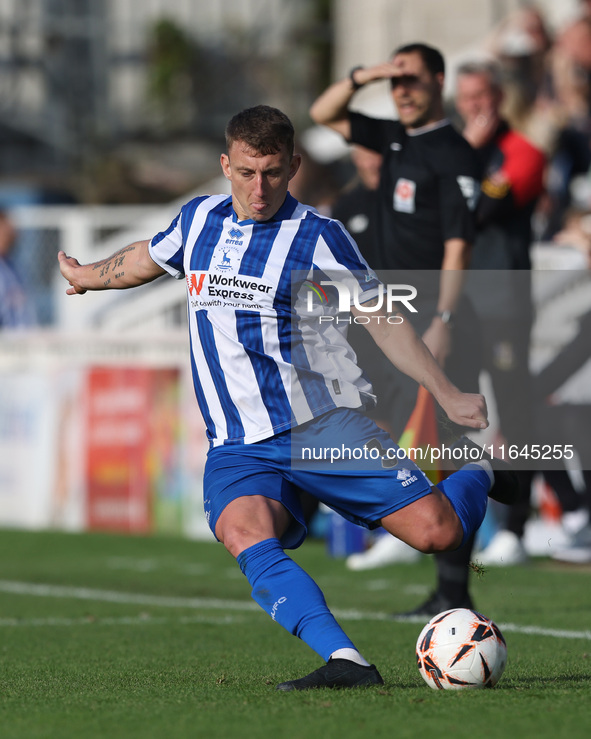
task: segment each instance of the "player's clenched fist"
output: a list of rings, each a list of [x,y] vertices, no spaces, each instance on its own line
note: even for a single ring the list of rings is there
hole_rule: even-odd
[[[452,394],[441,401],[441,405],[450,419],[455,423],[461,426],[477,429],[484,429],[488,427],[488,413],[485,399],[483,395],[471,393],[463,393],[456,390]]]

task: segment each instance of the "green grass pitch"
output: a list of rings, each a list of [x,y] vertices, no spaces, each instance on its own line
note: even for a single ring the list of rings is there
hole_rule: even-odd
[[[275,692],[279,681],[303,675],[322,664],[316,654],[273,622],[250,601],[248,584],[221,545],[177,539],[0,531],[0,738],[5,739],[70,739],[266,737],[323,739],[445,737],[477,739],[515,736],[538,739],[591,737],[591,568],[562,566],[544,558],[522,567],[491,568],[480,578],[473,578],[472,592],[478,609],[502,626],[508,646],[508,667],[494,690],[449,692],[431,690],[422,680],[415,665],[414,646],[422,624],[395,622],[387,617],[391,611],[409,609],[422,599],[434,582],[433,564],[426,556],[418,564],[393,566],[364,573],[348,573],[342,560],[329,559],[322,542],[309,541],[293,556],[315,577],[340,621],[366,657],[377,664],[385,680],[385,687],[349,691]]]

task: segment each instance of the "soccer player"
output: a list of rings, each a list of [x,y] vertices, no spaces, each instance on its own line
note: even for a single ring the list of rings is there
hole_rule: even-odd
[[[287,189],[301,162],[294,150],[294,130],[288,118],[279,110],[261,105],[236,114],[226,127],[226,152],[221,155],[221,168],[231,184],[231,195],[199,196],[185,205],[169,227],[149,240],[135,242],[102,261],[85,266],[61,251],[58,256],[61,273],[69,283],[68,294],[84,294],[87,290],[124,289],[147,283],[167,273],[186,281],[194,387],[211,442],[204,477],[204,508],[212,532],[235,558],[252,588],[253,599],[276,621],[311,647],[327,662],[309,675],[281,683],[276,689],[288,691],[324,687],[351,687],[383,684],[377,668],[369,664],[334,619],[318,586],[283,550],[299,546],[307,534],[298,493],[303,489],[351,520],[372,527],[379,525],[421,551],[430,552],[459,547],[483,519],[488,495],[507,497],[507,472],[494,470],[488,460],[469,463],[435,488],[411,461],[389,456],[396,448],[391,439],[360,411],[371,398],[371,389],[357,367],[339,324],[315,319],[328,316],[326,303],[316,303],[308,316],[305,278],[293,285],[292,271],[311,279],[315,270],[343,280],[355,297],[352,316],[366,316],[375,303],[368,329],[392,362],[427,387],[453,421],[471,429],[487,427],[486,405],[482,395],[463,393],[449,381],[401,312],[393,322],[379,307],[380,286],[342,225],[295,201]],[[303,461],[305,450],[347,447],[376,452],[364,470],[349,458],[339,463]],[[469,457],[469,446],[460,448]]]

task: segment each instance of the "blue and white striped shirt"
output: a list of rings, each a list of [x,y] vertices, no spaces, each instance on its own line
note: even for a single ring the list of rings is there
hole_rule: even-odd
[[[267,222],[238,221],[230,197],[224,195],[199,197],[186,204],[167,230],[158,234],[150,241],[150,253],[155,262],[177,279],[186,278],[194,387],[212,445],[251,443],[266,439],[338,407],[358,408],[371,396],[371,386],[357,366],[354,353],[346,341],[347,321],[337,321],[337,308],[326,301],[324,293],[333,289],[317,284],[323,280],[338,281],[358,290],[362,303],[378,294],[381,286],[340,222],[319,215],[313,208],[300,204],[289,194],[277,214]]]

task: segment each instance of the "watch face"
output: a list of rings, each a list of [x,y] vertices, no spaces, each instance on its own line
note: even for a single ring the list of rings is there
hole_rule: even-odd
[[[438,312],[437,315],[441,318],[442,322],[446,324],[450,323],[452,315],[450,311],[446,310],[447,311]]]

